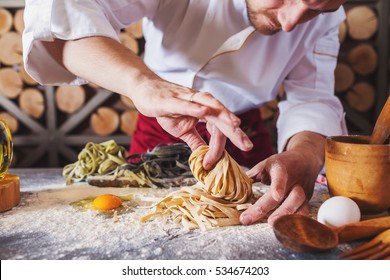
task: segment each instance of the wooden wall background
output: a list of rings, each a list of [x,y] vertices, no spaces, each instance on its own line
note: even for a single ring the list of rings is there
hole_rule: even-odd
[[[21,36],[23,29],[23,12],[24,0],[0,0],[0,115],[8,124],[12,132],[14,141],[14,158],[13,167],[60,167],[77,160],[77,153],[90,141],[97,143],[113,138],[120,144],[129,147],[138,113],[130,100],[97,87],[91,84],[80,87],[45,87],[38,85],[24,72],[22,59]],[[370,134],[377,117],[389,94],[389,85],[388,81],[390,65],[389,56],[389,15],[390,9],[388,0],[350,0],[345,5],[347,19],[340,27],[340,39],[342,43],[338,65],[335,72],[336,80],[335,93],[343,103],[346,113],[348,127],[351,134]],[[144,42],[139,22],[121,32],[121,41],[138,54],[142,55]],[[275,125],[278,115],[277,103],[285,97],[282,87],[278,98],[259,108],[275,142],[276,138]]]

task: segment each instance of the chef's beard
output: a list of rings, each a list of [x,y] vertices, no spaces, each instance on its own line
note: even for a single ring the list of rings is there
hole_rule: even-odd
[[[282,29],[280,24],[276,17],[270,13],[268,13],[265,11],[257,10],[259,11],[253,10],[253,8],[249,5],[247,0],[247,11],[249,19],[252,25],[254,26],[257,31],[264,35],[273,35],[281,31]]]

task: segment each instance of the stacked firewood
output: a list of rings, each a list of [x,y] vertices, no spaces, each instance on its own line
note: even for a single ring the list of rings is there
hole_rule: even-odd
[[[6,9],[0,8],[0,94],[9,99],[17,100],[21,109],[26,112],[36,115],[40,115],[43,108],[39,108],[40,104],[34,104],[37,108],[32,111],[28,100],[30,98],[29,93],[32,88],[26,88],[25,85],[34,85],[35,83],[24,70],[22,66],[22,41],[21,34],[24,28],[23,15],[23,9],[18,10],[13,14]],[[18,121],[13,115],[3,109],[0,113],[0,117],[6,121],[10,129],[14,134],[17,131],[19,126]],[[37,95],[42,97],[42,93],[39,91],[34,89],[33,98]],[[39,99],[34,102],[39,102]]]
[[[10,100],[16,104],[24,114],[38,122],[44,123],[44,119],[45,113],[48,108],[46,94],[46,87],[37,84],[28,74],[25,70],[23,65],[22,48],[22,33],[24,29],[24,24],[23,17],[24,9],[10,9],[0,8],[0,95]],[[117,100],[113,106],[103,104],[96,109],[89,117],[89,131],[97,135],[104,136],[110,135],[118,132],[132,135],[138,115],[136,110],[130,99],[117,95]],[[53,88],[55,106],[58,113],[69,116],[81,110],[88,100],[90,93],[98,92],[100,88],[92,83],[87,86],[59,86]],[[141,22],[138,22],[121,32],[119,38],[121,42],[135,53],[140,54],[141,50],[140,43],[143,37]],[[5,108],[0,106],[0,118],[4,119],[9,126],[12,133],[17,133],[19,126],[19,120],[10,112]]]
[[[378,31],[378,17],[374,8],[365,5],[361,5],[350,8],[346,12],[346,21],[340,27],[340,41],[349,46],[346,52],[341,53],[338,64],[335,71],[335,76],[336,80],[335,89],[336,94],[344,97],[348,105],[357,112],[366,112],[372,108],[375,102],[376,89],[375,86],[375,79],[372,79],[376,72],[378,67],[379,57],[375,45],[372,40]]]
[[[341,47],[337,65],[335,72],[335,94],[347,104],[353,110],[359,113],[365,113],[374,107],[376,96],[376,72],[378,68],[379,58],[378,52],[375,46],[375,41],[379,26],[378,14],[374,7],[367,5],[345,5],[346,13],[346,19],[339,27],[339,39],[341,43]],[[275,125],[278,115],[278,102],[284,98],[284,92],[282,86],[276,99],[263,105],[260,109],[263,119]]]
[[[347,18],[340,26],[340,40],[342,44],[340,55],[335,73],[336,82],[335,93],[342,99],[355,111],[365,113],[374,106],[376,98],[375,77],[379,61],[379,57],[374,40],[379,28],[377,12],[374,7],[367,5],[346,5]],[[14,102],[25,114],[39,122],[44,123],[43,118],[48,107],[45,88],[37,84],[25,71],[23,66],[21,34],[24,28],[23,15],[24,9],[10,9],[0,8],[0,95]],[[138,115],[137,111],[129,98],[116,96],[116,101],[99,105],[88,118],[88,131],[101,136],[108,136],[119,132],[132,135]],[[91,84],[87,86],[66,86],[54,87],[54,97],[56,110],[65,117],[81,111],[93,92],[99,92],[99,87]],[[119,38],[121,42],[139,56],[143,50],[143,37],[141,21],[121,31]],[[284,91],[281,86],[276,99],[263,105],[260,109],[263,119],[270,121],[272,126],[275,127],[278,114],[278,102],[284,98]],[[13,114],[0,106],[0,118],[6,120],[12,132],[17,133],[19,126],[19,121]]]
[[[98,107],[90,119],[90,126],[96,134],[104,136],[109,135],[120,129],[120,131],[128,135],[132,135],[134,131],[136,122],[138,118],[138,112],[129,98],[122,96],[120,98],[120,103],[116,107],[120,110],[110,107],[104,106]],[[119,38],[122,43],[136,54],[140,55],[141,50],[140,45],[140,41],[143,37],[142,26],[142,20],[133,24],[120,32]],[[126,105],[124,110],[122,105]]]

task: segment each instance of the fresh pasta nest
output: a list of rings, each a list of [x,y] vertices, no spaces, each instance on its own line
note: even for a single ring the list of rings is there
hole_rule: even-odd
[[[158,216],[168,217],[176,223],[181,224],[187,229],[195,228],[199,227],[202,230],[206,230],[216,226],[222,226],[235,225],[239,224],[239,217],[242,210],[246,209],[251,205],[251,201],[253,197],[252,190],[252,181],[240,167],[236,161],[225,151],[222,157],[217,163],[213,169],[209,171],[203,169],[202,164],[204,156],[208,150],[208,146],[201,146],[192,153],[189,159],[190,168],[198,183],[193,186],[185,187],[171,193],[154,205],[154,211],[150,214],[142,218],[141,221],[146,221],[153,217]]]

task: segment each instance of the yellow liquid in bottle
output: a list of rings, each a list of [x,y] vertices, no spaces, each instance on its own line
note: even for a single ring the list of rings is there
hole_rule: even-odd
[[[4,178],[12,161],[13,151],[13,147],[12,136],[8,127],[6,123],[2,120],[0,120],[0,179]]]

